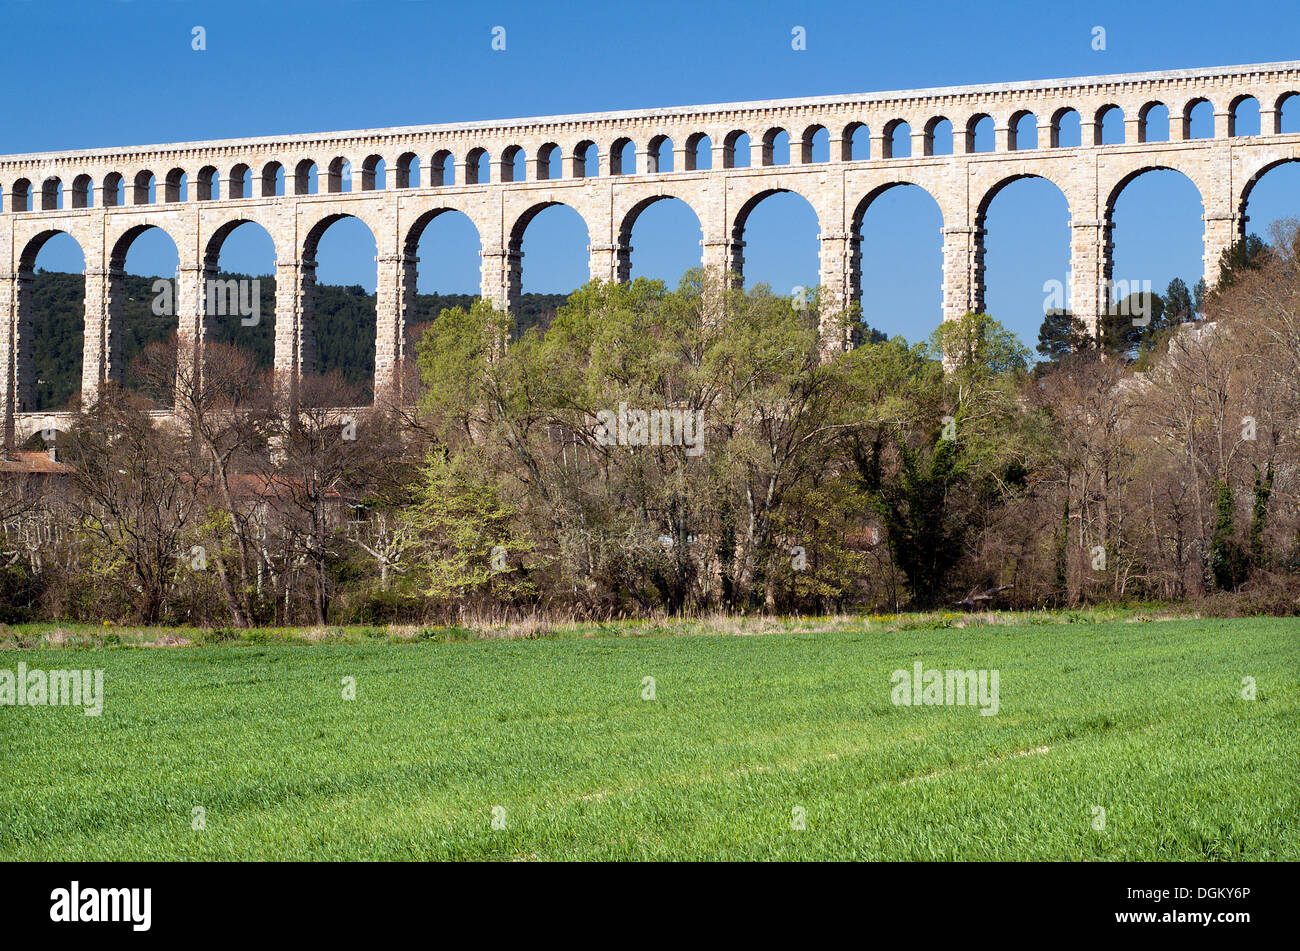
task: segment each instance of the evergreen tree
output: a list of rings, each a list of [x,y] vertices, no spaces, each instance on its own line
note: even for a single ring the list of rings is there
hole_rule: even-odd
[[[1221,294],[1236,283],[1244,273],[1260,269],[1267,262],[1270,252],[1269,246],[1256,235],[1251,234],[1235,242],[1221,254],[1219,263],[1220,267],[1219,278],[1213,290],[1214,295]]]
[[[1048,362],[1056,363],[1091,346],[1091,339],[1083,322],[1074,317],[1070,311],[1062,309],[1051,309],[1046,312],[1039,331],[1037,350]]]

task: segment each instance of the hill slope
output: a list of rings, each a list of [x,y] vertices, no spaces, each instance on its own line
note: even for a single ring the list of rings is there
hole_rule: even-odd
[[[36,333],[34,344],[35,367],[34,410],[63,409],[79,390],[84,328],[84,282],[81,274],[38,271],[33,286]],[[339,371],[348,383],[369,388],[374,373],[375,297],[359,286],[317,285],[315,301],[319,371]],[[125,313],[127,366],[147,344],[168,339],[178,326],[175,317],[159,317],[152,312],[154,278],[127,274]],[[271,368],[273,358],[275,279],[271,276],[259,277],[261,321],[255,326],[244,326],[235,318],[217,319],[217,339],[249,349],[259,367]],[[520,329],[546,324],[568,297],[564,294],[523,294],[519,310]],[[468,307],[475,296],[464,294],[418,294],[410,329],[432,320],[446,307]],[[249,275],[223,273],[221,279],[248,279]],[[127,386],[136,383],[128,370]]]

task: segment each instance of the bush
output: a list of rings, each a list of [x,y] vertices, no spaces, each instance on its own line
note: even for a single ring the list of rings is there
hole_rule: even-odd
[[[1233,591],[1220,591],[1207,596],[1201,604],[1201,610],[1206,614],[1223,617],[1274,616],[1284,617],[1300,616],[1300,595],[1297,591],[1294,576],[1282,571],[1256,571],[1250,580]]]
[[[424,599],[388,588],[381,588],[376,584],[366,586],[357,591],[346,594],[335,606],[338,622],[345,624],[384,624],[421,619],[427,614],[427,603]]]

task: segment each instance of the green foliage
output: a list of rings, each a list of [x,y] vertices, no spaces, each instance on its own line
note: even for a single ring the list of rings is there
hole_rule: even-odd
[[[1047,311],[1040,327],[1037,351],[1045,359],[1037,371],[1039,375],[1073,355],[1096,349],[1131,360],[1141,358],[1164,342],[1179,325],[1199,319],[1203,309],[1204,283],[1199,281],[1193,293],[1181,279],[1173,278],[1164,295],[1143,291],[1133,292],[1122,300],[1109,304],[1100,316],[1096,337],[1090,335],[1085,325],[1068,310],[1055,309]]]
[[[423,409],[436,436],[455,451],[469,447],[496,485],[496,497],[517,500],[510,527],[534,546],[535,560],[581,600],[612,610],[680,610],[692,607],[823,606],[839,603],[866,583],[870,531],[878,520],[915,599],[941,600],[965,541],[1008,494],[1018,491],[1037,437],[1017,403],[1017,389],[1028,367],[1028,350],[988,315],[972,314],[939,330],[927,346],[910,346],[899,337],[828,356],[821,350],[816,298],[808,311],[762,287],[739,291],[695,271],[675,290],[645,279],[622,285],[593,282],[576,291],[543,334],[531,329],[502,352],[508,320],[485,304],[444,311],[426,332],[417,352],[428,391]],[[696,453],[681,445],[615,445],[599,437],[601,416],[629,407],[635,412],[673,406],[701,414],[707,438]],[[950,408],[959,437],[936,443],[941,417]],[[937,356],[953,354],[947,378]]]
[[[1252,516],[1249,531],[1249,548],[1251,565],[1257,567],[1264,567],[1267,563],[1267,556],[1264,545],[1264,533],[1267,522],[1269,502],[1272,494],[1274,479],[1274,467],[1271,460],[1267,463],[1266,472],[1262,476],[1256,468],[1253,492]]]
[[[1067,557],[1069,533],[1069,502],[1068,496],[1063,505],[1061,522],[1056,537],[1054,547],[1054,585],[1057,604],[1064,604],[1068,597],[1068,562]]]
[[[1220,256],[1220,276],[1209,297],[1219,296],[1236,284],[1244,273],[1261,269],[1269,260],[1271,253],[1269,246],[1257,235],[1251,234],[1232,243]]]
[[[987,314],[970,313],[935,330],[925,350],[934,370],[903,375],[869,359],[858,363],[894,381],[891,388],[911,405],[899,405],[897,396],[886,398],[892,425],[878,429],[872,442],[856,442],[853,451],[858,474],[887,537],[892,556],[917,604],[937,604],[950,597],[952,570],[966,554],[965,543],[1010,496],[1023,490],[1026,468],[1042,440],[1038,418],[1019,407],[1019,385],[1028,368],[1029,352],[1012,333]],[[949,373],[937,374],[938,359],[945,359]],[[997,565],[981,573],[997,576]],[[891,354],[891,348],[876,349],[878,354]],[[904,354],[893,347],[894,360]],[[854,394],[863,397],[863,386]]]
[[[27,621],[39,616],[39,597],[41,589],[41,579],[28,563],[16,560],[12,563],[0,563],[0,624]]]
[[[414,492],[413,505],[403,512],[403,521],[417,540],[412,578],[426,596],[443,602],[490,590],[498,599],[507,601],[532,590],[518,568],[519,558],[530,550],[530,545],[514,536],[509,526],[514,509],[503,502],[483,460],[470,450],[457,453],[435,452],[429,457]]]
[[[879,446],[875,447],[875,455],[866,487],[873,507],[881,519],[896,563],[905,576],[918,604],[929,605],[943,602],[949,573],[960,557],[967,526],[956,507],[948,504],[952,493],[960,486],[965,475],[960,447],[956,439],[939,438],[923,460],[922,452],[899,440],[897,447],[899,464],[888,479],[883,477]]]
[[[987,314],[969,312],[958,320],[943,321],[930,338],[931,354],[935,359],[946,360],[957,375],[969,381],[1025,371],[1028,367],[1030,352],[1013,333]]]
[[[84,280],[82,275],[46,272],[41,269],[35,276],[32,286],[35,332],[33,336],[33,349],[35,380],[32,391],[34,410],[64,409],[80,390],[81,355],[84,332]]]
[[[1086,326],[1069,311],[1060,309],[1052,309],[1047,311],[1040,327],[1037,348],[1037,352],[1047,360],[1054,363],[1087,349],[1093,344]]]
[[[476,445],[505,497],[519,500],[519,532],[535,542],[539,559],[574,596],[609,610],[673,610],[708,603],[772,604],[778,594],[779,532],[789,493],[808,492],[838,431],[825,425],[829,413],[843,414],[841,373],[821,358],[816,299],[807,310],[763,287],[739,291],[696,270],[671,291],[663,282],[640,279],[624,285],[592,282],[574,292],[543,334],[534,327],[500,353],[504,319],[487,308],[443,312],[419,347],[421,371],[429,390],[424,409],[438,437],[451,445]],[[678,414],[677,438],[647,442],[619,437],[608,428],[628,414]]]
[[[1238,587],[1246,578],[1249,568],[1249,560],[1246,550],[1235,538],[1234,517],[1235,500],[1230,482],[1217,480],[1214,484],[1216,491],[1216,520],[1209,551],[1209,566],[1212,582],[1219,590],[1230,591]]]
[[[467,310],[461,307],[443,310],[425,331],[417,348],[419,370],[427,388],[426,405],[445,420],[466,426],[475,407],[489,397],[487,370],[492,356],[500,347],[510,325],[510,317],[497,311],[489,303],[477,298]]]
[[[1151,292],[1134,292],[1127,297],[1108,306],[1099,321],[1098,347],[1105,352],[1120,355],[1130,359],[1161,331],[1168,326],[1165,313],[1165,304],[1161,295]]]
[[[1166,324],[1171,326],[1196,320],[1200,309],[1200,303],[1187,286],[1185,282],[1178,278],[1172,278],[1163,297],[1163,305],[1162,314]]]
[[[420,296],[411,323],[425,393],[416,419],[396,416],[359,429],[374,445],[334,438],[338,422],[324,409],[354,398],[336,379],[303,378],[321,399],[301,401],[306,413],[279,460],[267,448],[279,414],[252,423],[246,442],[231,442],[230,462],[251,513],[258,474],[279,475],[280,510],[262,518],[275,529],[250,546],[243,516],[213,517],[213,499],[194,492],[212,463],[188,445],[174,445],[177,499],[199,496],[174,534],[177,547],[204,540],[217,571],[148,579],[163,595],[152,616],[242,624],[240,600],[259,594],[248,618],[300,618],[310,599],[318,622],[450,619],[463,610],[544,610],[612,617],[713,611],[826,611],[861,605],[948,604],[974,586],[1013,584],[1020,604],[1056,604],[1069,597],[1181,597],[1196,558],[1210,587],[1234,591],[1251,571],[1284,592],[1299,561],[1283,554],[1295,531],[1293,507],[1273,505],[1273,455],[1286,462],[1290,444],[1244,445],[1222,466],[1215,462],[1213,413],[1228,421],[1269,404],[1274,432],[1294,431],[1293,366],[1285,358],[1286,330],[1236,335],[1222,306],[1211,312],[1230,333],[1200,334],[1194,359],[1176,362],[1160,343],[1201,312],[1204,291],[1174,280],[1162,295],[1138,294],[1107,309],[1094,341],[1068,310],[1047,313],[1038,337],[1039,366],[1029,373],[1030,352],[990,314],[969,313],[916,344],[870,332],[856,308],[824,315],[820,293],[809,304],[695,271],[673,289],[659,281],[591,282],[566,298],[526,299],[520,317],[504,314],[478,298]],[[111,544],[93,545],[83,526],[57,555],[69,567],[3,578],[17,593],[5,610],[59,611],[74,616],[130,610],[136,567]],[[320,366],[366,389],[373,371],[374,300],[361,287],[319,287],[316,293]],[[216,321],[216,339],[246,347],[256,368],[270,367],[274,349],[274,280],[261,277],[261,322]],[[127,277],[127,358],[174,330],[175,320],[151,315],[152,279]],[[632,417],[673,413],[702,423],[695,443],[625,439]],[[45,400],[77,389],[79,371],[61,350],[43,350]],[[79,315],[78,276],[41,274],[63,327]],[[1232,273],[1286,262],[1247,242],[1226,262]],[[1229,484],[1248,486],[1255,467],[1250,526],[1237,533]],[[1088,574],[1085,540],[1101,542],[1113,568]],[[139,471],[131,458],[101,475],[101,495],[122,495],[113,473]],[[139,456],[148,456],[146,402],[118,392],[140,411]],[[1213,516],[1202,503],[1210,472],[1222,472]],[[117,442],[104,440],[78,462],[88,468]],[[263,380],[244,365],[219,361],[241,380]],[[147,368],[140,360],[126,381],[138,387]],[[102,534],[128,521],[118,514],[99,527]],[[860,340],[845,352],[827,341]],[[1291,313],[1282,298],[1267,313]]]

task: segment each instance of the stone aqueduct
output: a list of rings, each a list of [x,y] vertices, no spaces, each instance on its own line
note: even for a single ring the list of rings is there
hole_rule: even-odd
[[[48,238],[65,231],[86,254],[82,398],[92,400],[107,381],[121,378],[123,270],[130,243],[150,227],[165,230],[178,248],[177,301],[181,347],[200,347],[209,327],[203,297],[224,240],[240,223],[258,222],[271,234],[276,251],[275,364],[289,376],[314,368],[313,286],[317,243],[331,223],[351,215],[368,225],[378,246],[376,399],[399,399],[405,318],[415,296],[416,247],[426,225],[448,209],[464,213],[478,230],[482,248],[481,293],[500,307],[511,308],[520,294],[522,231],[540,210],[560,202],[579,212],[588,227],[591,277],[618,282],[629,279],[631,227],[642,210],[663,197],[683,199],[702,223],[702,264],[742,272],[745,221],[758,202],[777,191],[797,192],[813,206],[820,226],[820,284],[832,306],[856,300],[859,293],[859,228],[872,200],[896,184],[917,184],[935,198],[943,219],[943,314],[946,319],[983,306],[984,216],[994,195],[1011,180],[1037,176],[1055,182],[1069,202],[1071,237],[1071,299],[1075,313],[1092,326],[1105,305],[1115,199],[1132,178],[1150,169],[1178,169],[1198,187],[1204,208],[1205,278],[1214,281],[1220,253],[1244,232],[1246,200],[1260,176],[1279,163],[1300,160],[1300,133],[1282,134],[1283,103],[1300,93],[1300,61],[1233,67],[483,122],[0,157],[0,350],[7,355],[0,374],[5,444],[49,424],[50,415],[31,413],[33,316],[30,297],[35,257]],[[1251,97],[1260,104],[1260,135],[1236,136],[1237,106]],[[1215,123],[1212,137],[1190,138],[1191,109],[1210,102]],[[1101,144],[1102,116],[1117,107],[1124,118],[1123,144]],[[1028,112],[1040,123],[1038,147],[1017,149],[1016,124]],[[1169,109],[1169,139],[1154,142],[1146,121],[1157,104]],[[1080,146],[1060,146],[1061,121],[1072,111],[1080,118]],[[975,152],[974,124],[993,119],[994,150]],[[947,119],[955,136],[951,154],[936,154],[936,126]],[[905,121],[911,133],[911,155],[894,156],[895,130]],[[773,141],[783,131],[790,137],[790,162],[774,165]],[[829,140],[829,161],[812,161],[812,140],[824,128]],[[863,129],[870,139],[869,158],[856,158],[852,142]],[[673,170],[660,172],[657,159],[670,139]],[[635,172],[621,168],[627,142],[636,149]],[[736,142],[746,134],[751,162],[738,161]],[[511,181],[519,152],[527,159],[523,179]],[[389,187],[375,188],[381,160]],[[357,171],[348,191],[345,166]],[[415,163],[425,174],[413,185]]]

